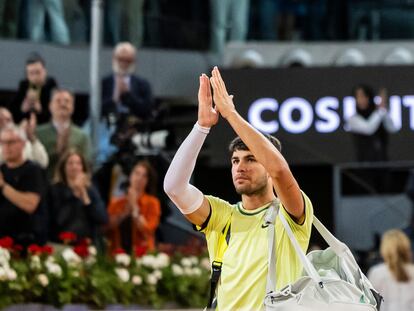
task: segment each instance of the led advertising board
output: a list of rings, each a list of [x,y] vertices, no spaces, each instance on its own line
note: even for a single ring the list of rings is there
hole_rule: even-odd
[[[253,125],[259,130],[276,136],[282,141],[283,152],[289,163],[296,164],[327,163],[339,163],[356,161],[352,134],[347,130],[346,120],[355,113],[355,101],[352,95],[352,90],[355,85],[362,83],[370,85],[377,91],[383,86],[388,90],[389,100],[389,113],[398,130],[395,134],[390,134],[389,145],[389,155],[391,160],[414,160],[414,154],[414,77],[414,68],[410,66],[389,66],[381,67],[307,68],[271,69],[232,69],[222,70],[222,74],[230,94],[234,94],[234,101],[238,111]],[[228,144],[235,135],[232,129],[223,119],[209,134],[208,143],[212,154],[211,163],[218,166],[229,165]]]

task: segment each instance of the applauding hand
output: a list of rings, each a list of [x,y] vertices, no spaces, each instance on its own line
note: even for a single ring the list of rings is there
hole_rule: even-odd
[[[199,102],[198,111],[198,124],[201,126],[210,128],[215,125],[218,121],[219,116],[216,110],[213,106],[212,97],[209,79],[204,73],[200,77],[200,84],[198,94],[198,104]]]
[[[232,113],[236,111],[233,101],[233,96],[228,94],[225,84],[223,80],[217,67],[214,67],[212,73],[212,77],[210,78],[211,84],[213,88],[213,96],[214,102],[216,106],[216,110],[225,118],[227,119]]]

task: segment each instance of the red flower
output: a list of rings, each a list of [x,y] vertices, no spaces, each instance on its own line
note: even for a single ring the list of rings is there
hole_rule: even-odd
[[[59,239],[63,241],[65,243],[69,243],[75,241],[77,238],[76,234],[72,232],[61,232],[59,235]]]
[[[88,256],[89,255],[88,246],[86,245],[76,245],[73,249],[75,253],[79,255],[80,257],[84,258]]]
[[[49,246],[50,245],[46,245],[42,247],[42,253],[50,255],[53,253],[53,247]]]
[[[136,246],[135,249],[135,256],[137,257],[141,257],[146,254],[146,253],[148,249],[146,246]]]
[[[42,247],[38,246],[40,245],[34,244],[30,244],[32,245],[29,245],[27,249],[29,253],[35,254],[39,254],[42,253]]]
[[[87,238],[82,238],[82,240],[81,238],[77,244],[78,245],[88,246],[91,245],[91,239]]]
[[[11,249],[13,246],[14,241],[13,240],[11,237],[6,236],[6,237],[1,238],[0,241],[0,247],[8,249]]]
[[[124,254],[126,253],[124,249],[120,248],[115,249],[112,253],[114,255],[120,254]]]

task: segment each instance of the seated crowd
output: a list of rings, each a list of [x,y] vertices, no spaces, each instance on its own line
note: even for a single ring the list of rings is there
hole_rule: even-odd
[[[94,184],[93,160],[93,151],[99,152],[98,148],[93,150],[88,133],[74,123],[72,119],[75,108],[75,96],[69,89],[59,87],[56,79],[48,76],[44,60],[37,54],[32,54],[26,61],[25,79],[21,81],[14,97],[10,103],[1,103],[0,112],[0,238],[11,237],[16,244],[26,247],[32,244],[42,245],[47,243],[62,244],[62,233],[71,231],[76,237],[75,243],[86,239],[103,251],[116,251],[119,247],[131,253],[137,245],[153,251],[156,247],[155,232],[159,224],[161,212],[160,202],[156,195],[156,173],[149,161],[133,158],[127,166],[133,169],[124,172],[125,186],[115,177],[111,166],[105,177],[107,184],[121,184],[116,192],[110,186],[106,189]],[[132,117],[139,121],[149,116],[152,108],[152,98],[150,86],[147,81],[138,77],[133,74],[136,54],[135,48],[129,43],[121,43],[114,49],[113,74],[103,79],[103,95],[102,124],[108,124],[108,118],[116,122],[124,122],[126,118]],[[99,139],[110,140],[108,136]]]

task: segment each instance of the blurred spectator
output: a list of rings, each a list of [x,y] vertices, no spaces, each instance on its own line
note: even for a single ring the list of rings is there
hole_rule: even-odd
[[[50,222],[50,239],[55,242],[59,242],[59,234],[62,232],[71,232],[76,234],[79,239],[87,238],[92,240],[95,245],[99,244],[100,234],[100,225],[106,224],[108,220],[107,212],[98,192],[91,183],[91,177],[86,160],[82,154],[75,150],[68,150],[61,158],[55,172],[54,181],[49,190],[47,203]]]
[[[281,0],[259,0],[258,8],[258,12],[259,18],[258,18],[260,34],[262,35],[259,37],[263,40],[277,40],[278,38],[279,21],[280,9],[280,4]]]
[[[142,45],[144,32],[144,4],[145,0],[120,0],[122,9],[121,12],[121,20],[124,21],[123,26],[121,30],[121,39],[130,41],[134,46],[139,47]]]
[[[134,247],[139,246],[145,247],[149,250],[154,250],[155,246],[155,233],[160,221],[160,201],[154,196],[156,184],[154,168],[146,161],[139,161],[133,168],[129,176],[129,184],[125,196],[112,199],[108,207],[109,219],[109,233],[111,244],[113,250],[120,247],[130,252]]]
[[[120,41],[120,30],[119,26],[121,23],[121,5],[119,0],[105,0],[103,3],[103,28],[104,33],[103,40],[105,45],[109,45],[113,46]],[[90,36],[91,22],[91,16],[92,0],[80,0],[79,3],[83,10],[86,20],[86,35],[89,41]]]
[[[356,101],[356,114],[348,119],[348,125],[350,132],[354,134],[354,138],[357,160],[360,161],[388,161],[387,149],[388,145],[388,134],[398,131],[388,113],[388,103],[386,90],[382,89],[380,93],[381,101],[377,106],[374,101],[374,93],[371,87],[362,84],[355,87],[353,91],[353,95]]]
[[[38,164],[43,168],[47,168],[49,159],[45,148],[42,144],[37,138],[35,134],[36,124],[36,118],[34,114],[32,114],[30,119],[22,121],[21,127],[26,134],[27,138],[23,152],[23,156],[25,160],[30,160]],[[5,109],[7,108],[0,107],[0,131],[7,127],[10,124],[14,124],[12,116],[9,110]],[[0,144],[0,163],[3,162],[3,158]]]
[[[211,22],[211,50],[218,53],[222,53],[225,45],[228,30],[230,31],[229,40],[232,41],[245,41],[248,29],[248,18],[249,14],[250,0],[210,0],[211,12],[210,16]],[[230,19],[231,23],[228,22]]]
[[[85,44],[88,40],[88,35],[86,32],[91,29],[87,24],[87,20],[83,9],[80,3],[85,0],[63,0],[63,9],[65,13],[65,19],[67,23],[69,34],[70,34],[71,44],[80,44],[78,43]]]
[[[383,296],[384,301],[381,307],[381,311],[409,311],[413,310],[414,302],[414,266],[412,263],[412,256],[409,239],[404,233],[399,230],[390,230],[385,232],[382,238],[380,252],[385,262],[371,268],[368,273],[368,277],[374,287]]]
[[[36,132],[39,139],[45,147],[49,157],[48,177],[51,179],[56,165],[61,155],[69,148],[75,148],[85,157],[90,161],[92,154],[89,136],[78,127],[72,123],[71,119],[74,109],[74,96],[68,89],[56,89],[52,94],[50,104],[51,119],[48,123],[38,126]]]
[[[153,107],[153,102],[151,88],[149,84],[146,80],[135,75],[136,65],[136,50],[134,46],[128,42],[122,42],[116,46],[113,53],[112,64],[113,73],[105,77],[102,81],[102,115],[107,118],[113,117],[119,119],[127,115],[132,115],[142,120],[145,120],[150,117]]]
[[[0,37],[7,38],[17,38],[17,31],[19,16],[20,0],[0,0]]]
[[[104,44],[112,46],[116,44],[120,41],[120,34],[121,14],[121,6],[119,0],[106,0],[104,3],[104,15],[103,19],[104,23]]]
[[[26,141],[26,136],[23,130],[12,124],[7,124],[0,134],[1,151],[4,162],[0,167],[0,236],[9,236],[13,238],[17,244],[26,246],[32,243],[41,243],[39,233],[36,229],[36,224],[35,215],[40,204],[41,197],[44,191],[45,182],[41,168],[33,162],[24,159],[23,152]]]
[[[28,19],[29,35],[31,40],[39,42],[44,41],[49,41],[62,44],[69,44],[70,42],[68,29],[66,24],[61,0],[32,0],[28,2]],[[48,22],[48,29],[46,29],[46,19]]]
[[[148,82],[144,79],[135,75],[136,54],[136,50],[134,46],[127,42],[122,42],[117,45],[114,50],[112,62],[113,73],[102,80],[102,115],[107,122],[101,125],[101,133],[107,132],[106,135],[101,136],[99,155],[99,161],[102,163],[109,159],[110,156],[119,149],[131,151],[129,147],[132,135],[137,132],[137,128],[143,126],[152,119],[153,111],[154,108],[151,88]]]
[[[57,85],[57,84],[54,78],[47,75],[47,71],[45,66],[45,62],[41,56],[36,53],[32,53],[26,61],[26,78],[19,83],[19,87],[16,95],[10,104],[9,109],[13,116],[15,122],[18,123],[24,118],[28,118],[31,113],[35,113],[37,117],[37,123],[40,124],[47,122],[50,118],[50,113],[48,107],[51,92]]]

